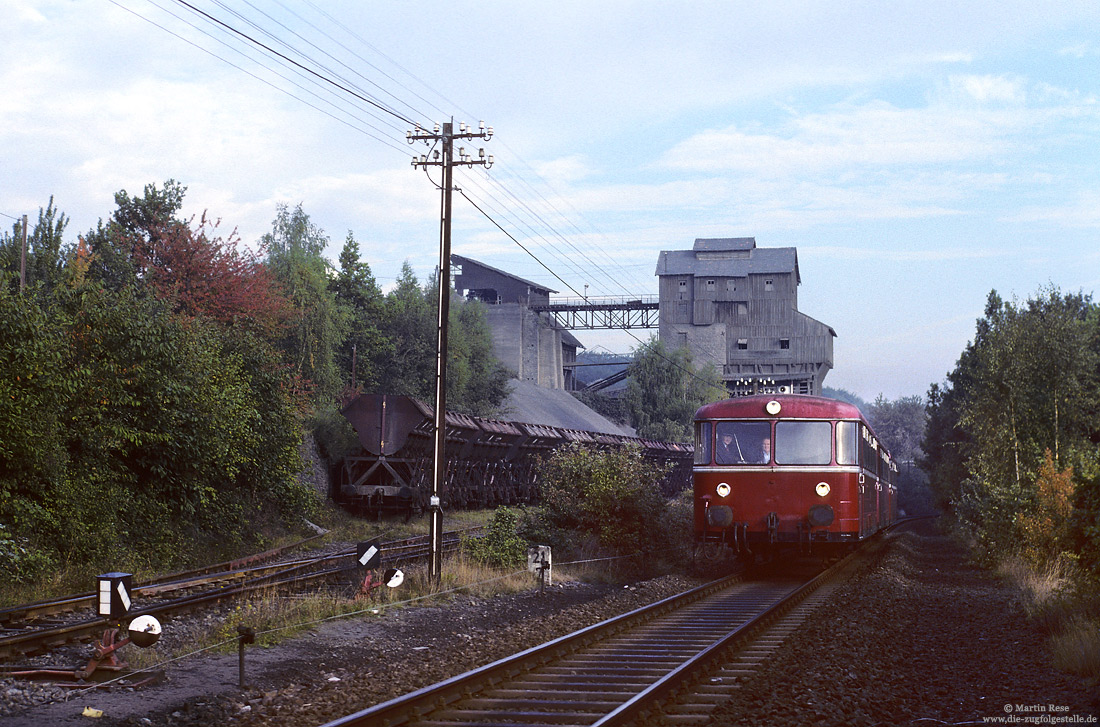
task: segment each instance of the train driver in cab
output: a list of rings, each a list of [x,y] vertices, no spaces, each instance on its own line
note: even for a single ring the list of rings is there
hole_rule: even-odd
[[[730,464],[740,460],[732,433],[728,430],[720,433],[716,456],[716,462],[719,464]]]
[[[719,430],[717,451],[715,460],[717,464],[770,464],[771,458],[771,447],[770,432],[764,433],[761,439],[751,436],[757,432],[744,432],[755,444],[750,444],[729,428]]]

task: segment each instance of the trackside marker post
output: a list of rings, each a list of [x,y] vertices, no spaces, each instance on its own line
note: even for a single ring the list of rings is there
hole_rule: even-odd
[[[540,593],[544,592],[545,587],[551,578],[551,546],[535,546],[528,549],[528,568],[529,572],[536,573],[539,579]]]

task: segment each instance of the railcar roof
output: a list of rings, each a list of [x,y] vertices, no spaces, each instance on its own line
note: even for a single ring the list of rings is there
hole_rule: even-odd
[[[769,395],[768,394],[733,398],[705,405],[696,412],[695,419],[752,418],[795,418],[864,419],[859,409],[855,406],[849,403],[823,397],[803,395]],[[781,408],[779,414],[774,417],[766,412],[765,406],[772,400],[779,402]]]

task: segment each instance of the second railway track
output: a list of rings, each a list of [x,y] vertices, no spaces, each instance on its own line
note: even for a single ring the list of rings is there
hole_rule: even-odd
[[[244,597],[257,590],[306,588],[355,570],[355,548],[323,555],[303,557],[266,565],[256,565],[259,560],[283,554],[274,550],[254,557],[190,572],[172,574],[135,587],[133,592],[145,601],[136,603],[129,617],[147,614],[163,619],[229,600]],[[83,617],[80,612],[94,611],[94,594],[81,594],[51,601],[4,609],[5,625],[0,631],[0,661],[29,655],[45,653],[56,647],[97,637],[116,622],[99,616]],[[426,535],[385,542],[383,546],[388,558],[404,562],[425,558],[428,551]],[[467,534],[476,529],[445,533],[443,545],[445,550],[456,548],[461,534]],[[0,673],[21,669],[0,664]]]

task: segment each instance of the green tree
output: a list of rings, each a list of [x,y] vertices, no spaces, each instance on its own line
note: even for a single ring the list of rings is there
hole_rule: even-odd
[[[38,535],[42,524],[50,520],[49,495],[51,484],[64,476],[68,462],[66,447],[68,418],[71,414],[66,396],[70,375],[67,357],[67,321],[64,313],[46,297],[20,295],[8,283],[19,278],[8,273],[0,273],[0,372],[0,472],[0,521],[17,537]]]
[[[100,221],[95,229],[84,236],[91,256],[86,277],[97,284],[116,290],[139,284],[151,275],[155,278],[157,268],[163,268],[159,243],[187,224],[178,215],[187,189],[174,180],[167,180],[160,190],[153,184],[145,185],[143,197],[131,197],[124,189],[115,194],[116,209],[106,223]]]
[[[525,562],[527,543],[516,531],[519,518],[516,512],[506,507],[498,507],[488,525],[486,534],[482,537],[462,539],[462,547],[474,560],[498,568],[513,568]]]
[[[227,268],[222,263],[238,261],[223,245],[176,217],[184,189],[169,181],[162,190],[147,186],[144,198],[118,193],[119,210],[88,235],[78,254],[64,257],[65,271],[51,284],[39,280],[36,295],[14,295],[8,272],[0,280],[0,362],[8,374],[0,383],[0,548],[6,552],[44,554],[76,562],[118,567],[122,562],[167,564],[188,554],[180,545],[182,538],[217,535],[216,541],[255,540],[255,528],[245,525],[264,512],[290,519],[308,511],[312,500],[296,480],[300,426],[291,393],[295,388],[276,350],[249,321],[262,292],[262,269],[251,263]],[[41,226],[59,237],[62,219],[41,214]]]
[[[394,342],[385,332],[385,299],[367,263],[361,260],[360,247],[350,230],[339,258],[339,269],[330,283],[330,289],[347,322],[347,334],[337,351],[337,365],[344,385],[352,385],[354,368],[354,382],[357,389],[370,392],[380,391],[387,360],[393,355]]]
[[[626,401],[631,423],[639,436],[668,441],[690,441],[693,436],[693,416],[701,405],[727,397],[726,391],[712,365],[698,370],[693,365],[690,350],[684,346],[671,351],[655,337],[635,349],[633,361],[629,368]]]
[[[39,208],[38,220],[28,232],[25,272],[25,288],[32,289],[39,285],[45,290],[51,290],[61,282],[66,258],[71,252],[64,243],[63,235],[69,221],[68,217],[54,206],[52,195],[46,208]],[[13,226],[12,235],[4,234],[0,239],[0,271],[7,271],[13,274],[9,284],[18,290],[22,251],[22,222],[18,221]]]
[[[856,394],[845,389],[836,389],[828,387],[823,387],[823,396],[852,404],[865,413],[869,408],[869,404]]]
[[[928,475],[916,465],[922,456],[921,444],[924,440],[928,416],[928,411],[922,396],[912,396],[889,400],[880,394],[873,403],[865,406],[866,416],[898,465],[898,508],[909,515],[934,512],[936,508],[935,498],[929,487]]]
[[[967,478],[966,464],[970,443],[969,434],[963,429],[959,421],[962,396],[960,392],[962,387],[957,383],[962,376],[964,354],[957,369],[942,386],[934,383],[929,389],[926,406],[927,422],[921,445],[922,455],[918,456],[917,463],[926,474],[938,509],[948,510],[957,498],[960,484]]]
[[[1096,306],[1083,294],[1063,295],[1051,285],[1021,304],[1005,301],[994,291],[989,294],[984,317],[978,321],[974,340],[964,351],[945,388],[934,387],[929,396],[929,425],[924,444],[925,464],[935,490],[991,554],[1014,547],[1018,522],[1034,522],[1045,498],[1039,486],[1045,451],[1050,450],[1054,467],[1069,467],[1088,483],[1100,468],[1094,440],[1100,430],[1100,365]],[[1086,487],[1078,496],[1079,507],[1090,502]],[[1087,514],[1075,520],[1088,522]]]
[[[914,463],[921,455],[920,446],[924,438],[925,428],[928,415],[922,397],[918,396],[903,397],[890,401],[880,394],[871,405],[867,407],[866,415],[877,435],[881,438],[896,461],[907,463]]]
[[[508,395],[510,374],[493,354],[492,334],[486,317],[485,304],[479,301],[458,301],[450,308],[450,324],[448,360],[448,408],[477,416],[491,417],[497,414]]]
[[[271,232],[263,235],[260,241],[267,252],[267,263],[292,306],[293,315],[282,343],[284,353],[298,375],[311,382],[314,392],[313,401],[318,404],[332,401],[340,390],[341,379],[337,364],[337,351],[345,336],[347,322],[342,309],[338,306],[334,292],[329,289],[330,265],[323,254],[329,240],[323,231],[312,222],[299,204],[291,212],[285,204],[279,204]]]
[[[395,287],[386,295],[386,334],[394,343],[393,355],[383,376],[387,393],[408,395],[430,402],[434,397],[434,383],[436,352],[436,313],[420,284],[410,264],[406,261],[403,265]]]

